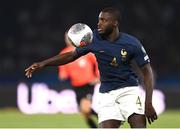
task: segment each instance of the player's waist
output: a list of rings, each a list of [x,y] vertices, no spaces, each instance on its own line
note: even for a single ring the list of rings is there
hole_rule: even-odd
[[[114,90],[126,87],[138,86],[140,84],[137,82],[126,82],[122,83],[118,82],[101,82],[101,85],[99,90],[101,93],[108,92],[112,90]]]

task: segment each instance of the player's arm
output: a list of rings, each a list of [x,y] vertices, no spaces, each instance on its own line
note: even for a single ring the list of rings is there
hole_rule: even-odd
[[[153,86],[154,84],[153,75],[152,69],[149,62],[148,64],[144,65],[141,69],[141,71],[144,77],[144,84],[146,93],[145,102],[145,114],[147,118],[149,123],[152,124],[150,123],[157,119],[157,115],[153,107],[152,102]]]
[[[72,52],[68,52],[60,55],[61,54],[59,54],[55,56],[50,58],[43,61],[34,63],[25,70],[26,74],[25,74],[28,78],[31,77],[32,77],[32,73],[37,70],[42,68],[46,66],[58,66],[66,64],[75,60],[79,57],[76,51],[70,51]]]

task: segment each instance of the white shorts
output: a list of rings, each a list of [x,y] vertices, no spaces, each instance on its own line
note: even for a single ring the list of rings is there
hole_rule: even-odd
[[[134,86],[132,87],[126,87],[115,90],[113,90],[107,93],[98,93],[98,99],[99,103],[98,108],[98,122],[100,123],[104,121],[113,119],[116,120],[124,121],[128,119],[128,117],[134,113],[140,114],[144,114],[144,104],[142,96],[143,96],[139,88],[140,87]]]

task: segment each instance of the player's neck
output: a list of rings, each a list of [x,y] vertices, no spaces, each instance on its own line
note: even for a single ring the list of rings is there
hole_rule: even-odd
[[[112,42],[116,40],[118,39],[116,38],[118,38],[120,33],[119,28],[116,28],[107,38],[108,41]]]

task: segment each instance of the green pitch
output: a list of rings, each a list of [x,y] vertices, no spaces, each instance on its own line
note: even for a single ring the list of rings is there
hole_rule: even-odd
[[[62,113],[51,115],[25,115],[16,110],[8,109],[3,109],[5,110],[0,110],[0,128],[87,128],[87,127],[81,115],[79,114],[60,114]],[[179,128],[180,126],[180,110],[168,110],[159,116],[158,120],[151,125],[148,125],[149,128]],[[124,128],[129,127],[127,123],[126,123],[121,127]]]

